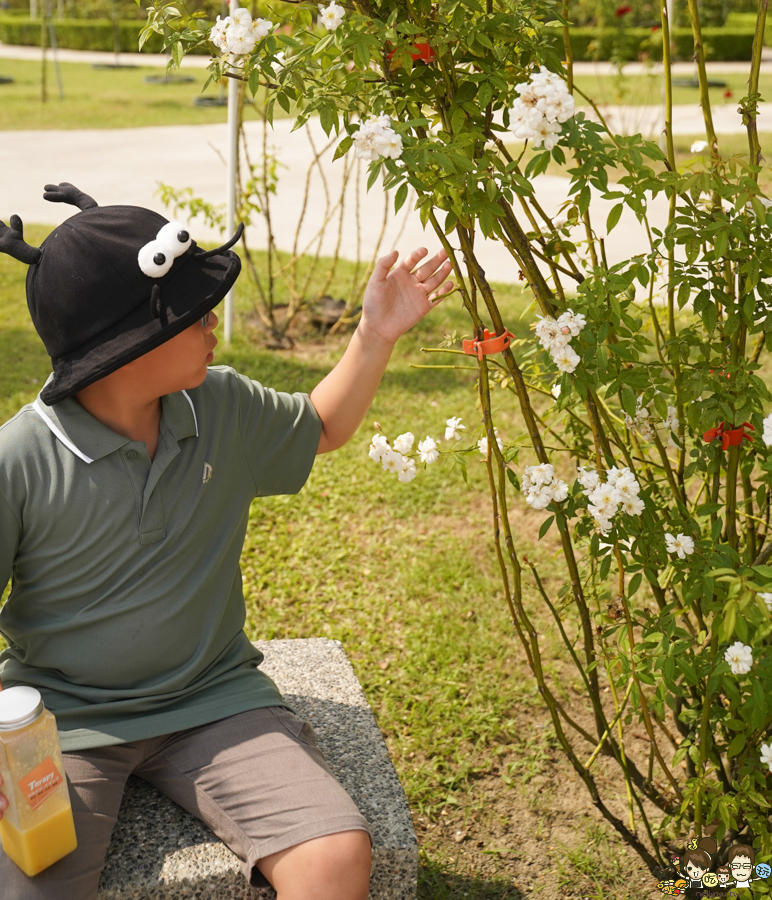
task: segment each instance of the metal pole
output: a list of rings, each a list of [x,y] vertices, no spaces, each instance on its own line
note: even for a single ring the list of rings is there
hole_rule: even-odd
[[[58,57],[58,48],[54,25],[51,16],[51,10],[49,4],[50,0],[44,0],[46,16],[48,21],[49,36],[53,59],[58,90],[59,98],[64,99],[63,89]]]
[[[229,237],[234,233],[236,226],[236,183],[238,168],[238,111],[240,83],[237,79],[228,79],[228,138],[226,216],[226,233]],[[224,338],[227,346],[231,343],[233,331],[234,305],[234,289],[232,288],[225,297],[224,318]],[[231,0],[230,5],[231,16],[239,7],[239,0]]]

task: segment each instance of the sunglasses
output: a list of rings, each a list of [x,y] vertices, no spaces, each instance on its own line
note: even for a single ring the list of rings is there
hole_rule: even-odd
[[[210,320],[211,312],[207,312],[201,319],[201,324],[204,329],[208,326]]]

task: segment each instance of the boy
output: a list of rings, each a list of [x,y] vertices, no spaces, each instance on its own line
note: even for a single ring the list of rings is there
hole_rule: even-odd
[[[369,887],[370,843],[367,823],[331,774],[316,746],[312,729],[288,711],[275,685],[258,668],[262,658],[243,633],[245,613],[238,562],[253,498],[301,490],[316,456],[347,443],[366,415],[396,340],[432,309],[451,267],[442,251],[414,270],[427,250],[414,251],[395,269],[396,251],[379,260],[364,297],[362,319],[339,363],[309,395],[276,393],[226,368],[206,368],[213,360],[217,305],[236,279],[241,263],[229,244],[204,254],[181,225],[136,207],[103,207],[71,185],[46,185],[45,199],[73,204],[82,210],[53,231],[40,249],[25,244],[19,217],[0,225],[0,250],[28,264],[27,297],[33,321],[52,359],[53,374],[39,396],[0,429],[0,583],[13,576],[12,590],[0,614],[0,630],[10,645],[0,656],[1,681],[36,686],[57,718],[79,841],[78,850],[30,880],[0,851],[2,900],[93,900],[126,780],[133,771],[207,823],[242,860],[250,884],[273,884],[280,900],[365,900]],[[0,793],[0,815],[8,805]]]

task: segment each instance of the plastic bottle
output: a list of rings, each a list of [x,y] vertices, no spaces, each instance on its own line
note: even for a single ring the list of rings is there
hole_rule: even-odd
[[[34,876],[76,849],[77,841],[69,795],[54,716],[44,706],[40,694],[35,688],[20,686],[0,690],[0,774],[4,782],[0,789],[10,803],[0,822],[0,836],[4,852],[29,876]]]

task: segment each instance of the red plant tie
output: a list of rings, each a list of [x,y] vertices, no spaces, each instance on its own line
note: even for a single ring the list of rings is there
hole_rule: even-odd
[[[500,352],[508,348],[512,340],[515,336],[507,330],[501,335],[497,336],[490,333],[488,329],[484,329],[484,333],[483,340],[472,339],[462,341],[463,352],[468,355],[476,355],[480,362],[484,355],[488,355]]]
[[[742,444],[743,438],[752,442],[752,436],[744,432],[746,428],[755,431],[755,429],[750,423],[746,422],[732,429],[726,429],[726,422],[720,422],[718,426],[710,429],[703,434],[703,439],[709,443],[720,437],[722,441],[722,450],[725,451],[731,446],[737,446]]]

